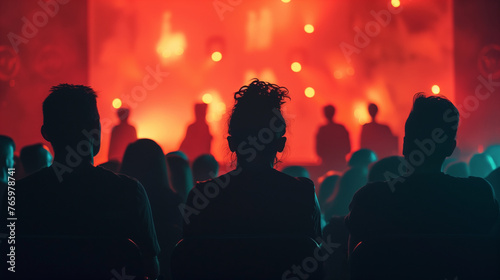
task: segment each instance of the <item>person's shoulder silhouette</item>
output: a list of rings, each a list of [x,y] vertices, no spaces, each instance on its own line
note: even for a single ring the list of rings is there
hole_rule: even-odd
[[[350,153],[351,149],[349,134],[346,128],[341,124],[334,122],[334,117],[337,109],[332,105],[328,105],[323,108],[324,116],[327,122],[326,124],[320,127],[316,136],[316,153],[321,158],[322,164],[326,169],[343,170],[346,166],[346,156]]]
[[[483,179],[475,177],[465,178],[457,178],[441,173],[441,167],[446,157],[452,154],[456,146],[456,136],[459,117],[458,110],[449,100],[440,96],[426,96],[419,92],[414,98],[413,107],[406,122],[403,154],[405,158],[398,170],[408,170],[403,176],[396,176],[391,173],[386,176],[387,181],[370,183],[359,190],[355,195],[350,205],[350,212],[346,218],[346,222],[351,234],[351,250],[357,242],[373,237],[398,234],[462,234],[487,233],[492,227],[498,216],[498,206],[489,183]]]

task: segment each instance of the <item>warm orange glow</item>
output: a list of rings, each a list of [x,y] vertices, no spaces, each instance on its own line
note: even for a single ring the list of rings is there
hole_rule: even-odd
[[[337,69],[334,73],[335,80],[336,79],[342,79],[343,77],[343,75],[342,71],[338,70]]]
[[[292,0],[280,0],[284,3],[288,3]]]
[[[391,2],[392,6],[397,8],[398,7],[400,6],[400,1],[398,0],[391,0]]]
[[[202,101],[207,104],[210,104],[213,100],[213,96],[209,93],[205,93],[202,98]]]
[[[291,64],[291,68],[293,72],[300,72],[301,70],[301,64],[298,62],[294,62]]]
[[[355,104],[354,109],[354,115],[360,125],[362,125],[369,122],[370,118],[370,117],[368,113],[367,106],[365,103],[359,102]]]
[[[314,88],[310,87],[308,87],[304,90],[306,91],[304,92],[306,97],[311,98],[315,96],[315,92]]]
[[[306,24],[304,27],[305,32],[308,33],[313,33],[314,31],[314,26],[310,24]]]
[[[347,69],[347,75],[351,75],[350,76],[354,75],[355,71],[354,72],[354,68],[350,67],[348,68]]]
[[[113,108],[117,109],[121,107],[122,106],[122,102],[119,98],[115,98],[112,102],[112,104]]]
[[[431,89],[432,93],[437,94],[441,93],[440,92],[440,87],[437,85],[433,85]]]
[[[216,51],[212,53],[211,58],[213,61],[217,62],[221,60],[222,59],[222,55],[221,52]]]
[[[172,32],[171,23],[171,13],[167,12],[163,14],[162,31],[159,41],[156,46],[156,50],[159,55],[164,58],[163,62],[168,61],[165,59],[173,59],[183,54],[186,44],[186,40],[184,34],[180,32]]]

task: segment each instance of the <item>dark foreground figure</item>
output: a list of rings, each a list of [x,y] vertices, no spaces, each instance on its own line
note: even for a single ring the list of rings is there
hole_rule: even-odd
[[[370,183],[359,190],[355,195],[350,205],[350,212],[345,220],[350,233],[351,268],[356,279],[377,278],[385,273],[385,279],[401,277],[408,279],[423,277],[427,279],[444,279],[443,276],[461,279],[486,279],[496,273],[491,261],[498,261],[497,241],[488,239],[498,217],[498,206],[489,183],[479,177],[457,178],[441,173],[441,166],[445,158],[452,154],[456,146],[456,135],[458,124],[458,112],[454,105],[445,98],[418,94],[415,98],[412,110],[406,122],[403,153],[405,157],[407,173],[400,176],[387,172],[385,176],[386,182]],[[455,275],[443,275],[448,272]]]
[[[96,103],[96,93],[90,88],[85,86],[62,84],[53,88],[43,104],[43,119],[42,136],[52,144],[55,154],[53,164],[17,182],[15,197],[15,215],[18,219],[15,223],[17,263],[16,272],[5,276],[18,279],[111,279],[117,275],[140,273],[153,279],[158,276],[158,263],[157,256],[160,250],[157,240],[149,202],[145,190],[138,181],[111,172],[93,165],[93,158],[99,151],[100,135],[100,121]],[[134,268],[127,266],[129,260],[133,263]],[[3,217],[7,213],[2,209]],[[6,271],[2,266],[2,274]]]
[[[181,209],[184,213],[184,241],[199,244],[198,248],[187,246],[181,247],[187,250],[205,251],[207,256],[219,257],[227,254],[227,258],[248,261],[248,263],[239,263],[233,266],[228,264],[231,260],[226,259],[220,261],[227,261],[220,271],[211,266],[212,273],[218,273],[222,279],[229,279],[231,273],[237,273],[234,268],[242,269],[237,278],[241,279],[277,277],[281,280],[282,274],[294,263],[282,264],[294,257],[297,265],[308,255],[312,255],[313,246],[304,254],[309,242],[321,236],[319,208],[312,181],[305,178],[295,178],[280,172],[273,168],[277,153],[283,151],[286,140],[285,136],[286,124],[281,113],[281,107],[288,95],[288,89],[254,79],[250,85],[242,87],[235,95],[235,103],[229,123],[229,133],[228,142],[230,150],[236,154],[237,166],[235,170],[214,179],[198,183],[190,193],[186,205]],[[280,257],[266,264],[269,256]],[[206,263],[211,261],[208,257],[203,260],[194,260]],[[280,245],[283,251],[277,251]],[[211,242],[200,242],[204,239]],[[214,243],[219,245],[216,249]]]

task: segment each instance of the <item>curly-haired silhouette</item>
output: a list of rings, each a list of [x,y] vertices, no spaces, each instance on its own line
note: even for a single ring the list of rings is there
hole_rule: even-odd
[[[316,153],[321,159],[321,164],[325,170],[343,170],[346,166],[346,156],[351,152],[351,146],[349,134],[345,127],[341,124],[333,122],[336,110],[333,105],[328,105],[324,107],[324,117],[326,118],[327,124],[320,127],[316,135]]]
[[[376,117],[378,113],[378,108],[376,104],[370,103],[368,107],[368,110],[371,117],[371,122],[363,125],[361,134],[360,147],[372,150],[377,154],[378,158],[383,158],[394,155],[398,153],[398,141],[397,137],[393,135],[389,127],[386,125],[381,124],[376,121]]]
[[[350,232],[350,251],[361,241],[379,237],[414,234],[460,234],[489,233],[497,219],[499,210],[490,185],[484,179],[475,177],[458,178],[443,174],[441,168],[444,160],[452,154],[456,146],[456,139],[459,117],[458,109],[447,99],[440,96],[428,96],[418,93],[414,97],[413,107],[406,121],[403,153],[405,160],[398,169],[406,171],[401,177],[393,173],[387,181],[370,183],[360,189],[355,195],[350,205],[350,212],[346,218],[346,224]]]
[[[281,112],[281,107],[288,98],[288,89],[255,79],[247,86],[241,87],[234,95],[235,102],[230,119],[227,138],[230,150],[236,154],[237,168],[229,173],[204,182],[198,182],[189,195],[184,212],[184,236],[222,235],[233,234],[300,234],[314,238],[321,235],[319,206],[312,181],[306,178],[295,178],[273,169],[277,154],[285,148],[286,123]]]
[[[198,103],[200,104],[195,104],[195,122],[189,125],[187,129],[185,137],[180,146],[179,150],[185,153],[191,161],[195,159],[199,156],[203,154],[211,154],[211,143],[213,138],[210,132],[209,127],[206,121],[206,117],[208,105],[203,103]]]
[[[117,115],[121,123],[113,127],[111,134],[109,151],[108,152],[108,161],[115,160],[121,162],[125,151],[127,147],[127,145],[137,140],[137,135],[135,127],[131,125],[128,121],[130,114],[130,109],[126,108],[119,108],[117,111]]]
[[[51,92],[43,103],[43,117],[42,136],[51,143],[54,151],[54,161],[50,167],[44,168],[17,182],[16,187],[16,199],[24,202],[16,206],[16,216],[21,217],[16,224],[16,233],[20,235],[41,236],[52,236],[127,239],[133,240],[141,250],[144,266],[145,275],[155,279],[158,275],[158,263],[157,256],[160,250],[157,239],[148,198],[142,185],[137,181],[125,176],[117,174],[99,167],[94,167],[94,157],[99,152],[101,136],[100,118],[96,102],[97,94],[89,87],[81,85],[60,84],[51,88]],[[57,276],[60,271],[53,271],[47,268],[47,273]]]

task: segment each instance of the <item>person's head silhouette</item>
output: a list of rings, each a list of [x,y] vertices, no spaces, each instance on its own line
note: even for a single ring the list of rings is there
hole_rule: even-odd
[[[169,188],[167,168],[162,148],[154,141],[150,139],[140,139],[130,144],[129,144],[124,154],[120,172],[137,179],[144,185],[146,189],[150,192],[152,188]]]
[[[121,123],[125,123],[127,122],[130,115],[130,109],[122,107],[118,109],[117,110],[117,115],[120,120]]]
[[[325,107],[324,105],[323,112],[325,117],[329,122],[333,122],[334,114],[335,116],[336,108],[332,105],[326,105]]]
[[[229,122],[228,136],[227,138],[230,150],[236,154],[238,165],[243,166],[253,165],[272,166],[276,159],[276,154],[284,150],[286,139],[284,135],[286,131],[286,123],[281,112],[281,107],[285,102],[288,97],[288,90],[284,87],[255,79],[247,86],[241,87],[234,95],[235,102]]]
[[[206,115],[208,107],[208,105],[204,103],[197,103],[199,104],[195,104],[195,117],[197,122],[206,122]]]
[[[43,168],[50,166],[52,162],[52,156],[49,150],[45,145],[40,143],[36,144],[23,147],[20,152],[20,159],[25,171],[26,175],[31,174]]]
[[[0,182],[5,183],[7,183],[8,179],[8,169],[14,167],[14,158],[15,144],[12,138],[9,137],[4,135],[0,135]]]
[[[378,112],[378,106],[376,104],[372,103],[370,103],[368,107],[368,111],[370,116],[371,116],[372,120],[372,122],[375,122],[376,116]]]
[[[53,145],[55,156],[54,160],[66,165],[70,164],[74,167],[78,166],[82,161],[93,163],[93,158],[99,151],[101,134],[100,119],[96,103],[97,94],[89,86],[65,84],[61,84],[51,88],[51,92],[43,103],[43,124],[41,130],[43,137]],[[77,155],[80,160],[69,163],[65,157],[71,151]]]
[[[456,137],[459,118],[459,114],[456,108],[448,99],[438,96],[426,96],[422,93],[417,93],[414,98],[413,106],[405,125],[405,133],[403,149],[403,154],[405,158],[416,170],[420,170],[426,172],[439,172],[444,159],[452,154],[456,146]]]
[[[210,153],[201,155],[193,161],[192,168],[193,177],[195,182],[199,181],[203,181],[214,178],[218,176],[219,169],[219,165],[215,158]]]

